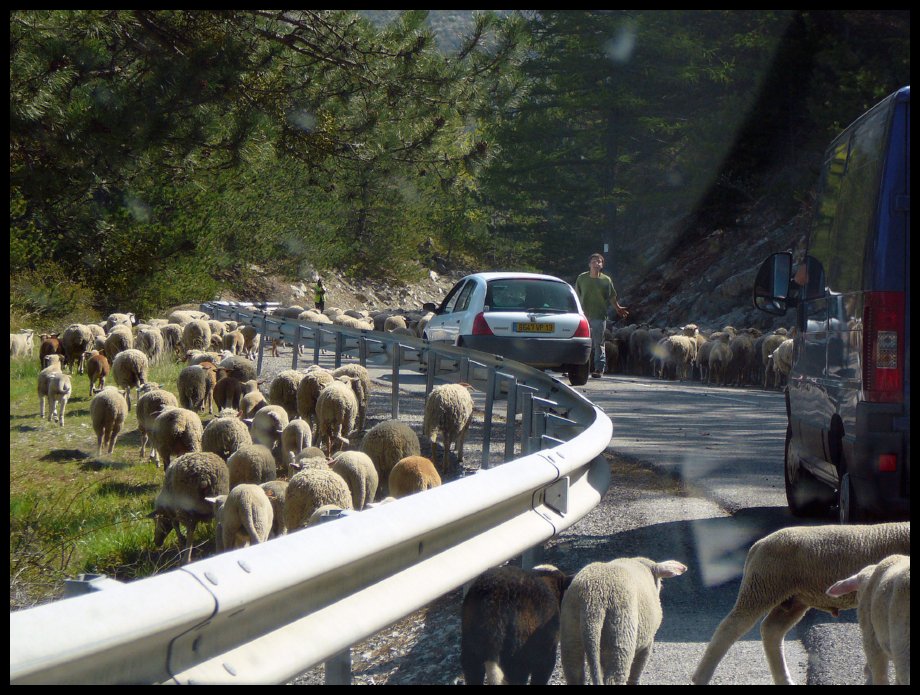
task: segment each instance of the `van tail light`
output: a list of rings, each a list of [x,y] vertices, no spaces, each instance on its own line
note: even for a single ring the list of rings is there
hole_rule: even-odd
[[[587,319],[582,315],[579,325],[574,333],[573,337],[580,338],[590,338],[590,327]]]
[[[865,297],[865,304],[863,316],[863,383],[866,400],[870,402],[883,403],[899,403],[903,401],[904,379],[904,292],[868,292]]]
[[[483,312],[480,312],[475,316],[472,327],[472,335],[489,336],[494,335],[489,325],[486,320]]]
[[[883,454],[878,456],[878,472],[897,472],[897,454]]]

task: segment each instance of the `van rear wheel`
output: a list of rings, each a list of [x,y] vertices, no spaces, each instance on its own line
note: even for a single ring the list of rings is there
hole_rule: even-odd
[[[842,524],[854,524],[865,523],[867,520],[867,515],[865,510],[860,504],[857,496],[854,490],[851,477],[849,473],[844,473],[841,478],[838,489],[838,508],[839,522]]]
[[[790,512],[797,517],[827,516],[833,502],[832,489],[820,483],[817,479],[801,466],[799,459],[790,451],[791,439],[791,428],[787,427],[785,444],[784,463],[784,477],[787,502]]]

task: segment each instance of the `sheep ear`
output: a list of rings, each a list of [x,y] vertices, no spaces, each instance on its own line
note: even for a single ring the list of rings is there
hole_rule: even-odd
[[[840,597],[855,592],[860,588],[862,572],[845,579],[837,582],[826,590],[826,594],[833,597]]]
[[[673,560],[670,560],[658,563],[654,566],[653,571],[654,575],[659,579],[669,578],[681,575],[689,569],[680,562]]]

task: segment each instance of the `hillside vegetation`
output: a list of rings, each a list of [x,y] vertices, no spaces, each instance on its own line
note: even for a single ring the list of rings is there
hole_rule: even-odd
[[[910,16],[908,11],[551,11],[472,14],[418,11],[356,14],[348,11],[17,10],[10,13],[10,214],[11,324],[38,327],[117,309],[148,315],[178,303],[199,301],[267,274],[307,281],[315,270],[360,278],[418,279],[432,260],[481,268],[532,268],[569,276],[580,270],[588,253],[607,246],[618,287],[643,300],[662,286],[662,265],[691,244],[715,241],[714,258],[738,252],[738,247],[717,240],[756,237],[807,212],[822,147],[838,129],[909,79]]]

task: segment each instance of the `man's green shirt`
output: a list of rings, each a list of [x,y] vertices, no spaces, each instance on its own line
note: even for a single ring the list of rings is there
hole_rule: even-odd
[[[592,278],[589,271],[578,275],[575,286],[577,294],[588,319],[597,320],[606,319],[608,306],[616,306],[617,293],[610,277],[602,273],[596,278]]]

